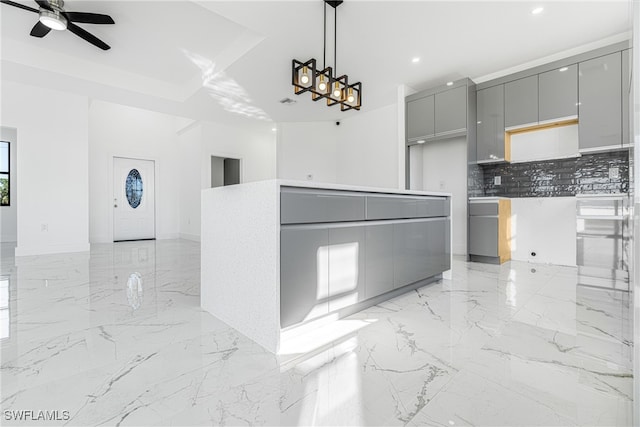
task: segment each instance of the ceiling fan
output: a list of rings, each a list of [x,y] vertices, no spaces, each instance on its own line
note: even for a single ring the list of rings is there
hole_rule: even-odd
[[[51,29],[58,30],[63,30],[67,29],[88,42],[104,50],[110,49],[109,45],[75,24],[75,22],[79,23],[98,24],[114,24],[113,19],[109,15],[80,12],[68,12],[64,10],[64,0],[34,0],[39,6],[39,10],[10,0],[0,0],[0,2],[29,11],[34,12],[39,14],[39,20],[31,30],[30,35],[36,37],[41,38],[48,34]]]

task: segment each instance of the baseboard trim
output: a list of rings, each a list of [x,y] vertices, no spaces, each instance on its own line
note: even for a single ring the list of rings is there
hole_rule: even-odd
[[[89,252],[90,248],[90,244],[88,242],[83,244],[73,244],[59,245],[41,246],[33,247],[17,246],[15,250],[15,256],[18,257],[42,255],[70,253]]]
[[[201,240],[201,236],[199,235],[187,233],[180,233],[179,236],[180,239],[190,240],[191,241],[200,242]]]

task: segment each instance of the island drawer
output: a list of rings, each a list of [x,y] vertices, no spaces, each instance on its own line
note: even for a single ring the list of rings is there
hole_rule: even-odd
[[[286,187],[281,187],[281,224],[293,224],[360,221],[365,220],[365,195],[343,191],[336,191]]]
[[[398,219],[422,218],[450,216],[450,204],[448,199],[443,197],[434,197],[380,196],[375,195],[373,196],[367,196],[367,220]]]

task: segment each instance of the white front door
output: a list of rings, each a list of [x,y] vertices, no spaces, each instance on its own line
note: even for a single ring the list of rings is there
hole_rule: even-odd
[[[128,240],[155,239],[155,214],[154,161],[114,157],[114,198],[113,202],[114,210],[114,241]]]

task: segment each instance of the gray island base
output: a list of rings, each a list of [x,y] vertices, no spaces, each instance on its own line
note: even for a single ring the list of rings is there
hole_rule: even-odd
[[[451,195],[446,193],[408,191],[279,180],[270,180],[202,190],[201,307],[274,354],[293,354],[309,350],[309,331],[321,328],[335,331],[338,319],[433,281],[451,271]],[[349,328],[339,326],[340,330],[347,333]],[[303,348],[294,349],[296,340]]]

